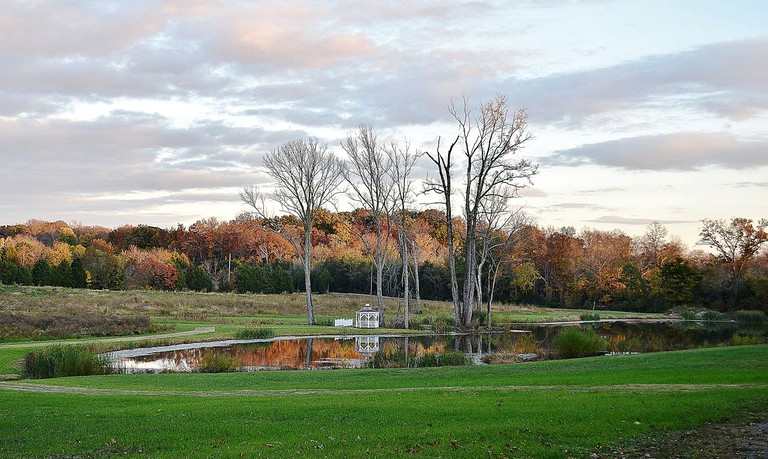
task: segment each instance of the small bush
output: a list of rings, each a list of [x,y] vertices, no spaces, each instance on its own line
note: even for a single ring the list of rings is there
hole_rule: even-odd
[[[693,320],[699,320],[699,318],[696,312],[692,310],[688,309],[684,309],[679,312],[681,319],[686,320],[692,321]]]
[[[239,361],[234,357],[228,355],[215,353],[216,352],[210,352],[203,355],[199,371],[203,373],[218,373],[235,372],[240,371],[242,367]]]
[[[30,378],[46,378],[106,374],[110,372],[108,359],[86,348],[78,346],[72,346],[54,345],[29,353],[24,360],[25,375]]]
[[[335,325],[335,320],[331,317],[319,316],[314,319],[317,326],[327,326],[331,327]]]
[[[730,341],[732,345],[736,346],[745,345],[750,345],[763,344],[767,341],[763,336],[749,335],[741,335],[737,333],[732,336]]]
[[[597,313],[586,313],[580,315],[580,320],[583,321],[599,321],[601,316]]]
[[[455,325],[455,320],[451,317],[438,317],[434,319],[432,324],[434,327],[434,331],[438,333],[446,333],[452,331]]]
[[[473,309],[471,316],[471,322],[476,326],[487,326],[487,312],[485,311]]]
[[[471,358],[467,354],[460,352],[445,352],[437,355],[438,366],[462,366],[471,364]]]
[[[267,339],[275,337],[275,331],[270,328],[246,328],[237,331],[235,335],[236,339]]]
[[[522,361],[518,353],[514,352],[495,352],[491,353],[487,353],[482,356],[482,362],[488,364],[505,364],[518,363]]]
[[[413,368],[428,367],[453,366],[462,366],[471,364],[471,358],[467,355],[461,352],[447,352],[440,354],[425,354],[419,357],[413,357],[409,359],[403,351],[398,350],[393,352],[378,352],[369,360],[364,364],[369,368],[402,368],[409,367]]]
[[[768,321],[768,317],[764,312],[756,310],[740,310],[736,312],[736,319],[739,323],[754,324],[762,324]]]
[[[699,314],[701,320],[708,321],[727,321],[728,317],[724,314],[720,312],[716,311],[706,310]]]
[[[583,330],[574,327],[570,327],[560,332],[555,339],[553,344],[559,355],[564,358],[571,358],[595,355],[599,351],[607,349],[608,345],[607,341],[601,337],[593,330]]]

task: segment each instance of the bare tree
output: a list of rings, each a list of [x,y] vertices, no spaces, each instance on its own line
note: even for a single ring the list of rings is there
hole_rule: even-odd
[[[375,241],[371,244],[361,236],[361,240],[372,258],[376,272],[376,295],[380,326],[384,326],[383,277],[383,272],[390,241],[391,229],[391,221],[388,208],[393,190],[393,184],[390,178],[390,173],[392,166],[391,160],[377,143],[377,137],[371,126],[361,125],[355,135],[348,135],[341,145],[349,157],[348,166],[343,174],[345,179],[350,186],[350,198],[359,204],[368,212],[371,218],[375,235]]]
[[[407,206],[411,203],[413,182],[411,178],[411,172],[418,156],[410,151],[410,145],[406,142],[402,145],[392,140],[386,150],[391,166],[389,173],[393,186],[392,200],[393,204],[392,208],[395,224],[398,230],[399,242],[399,249],[401,257],[402,269],[404,316],[404,328],[409,328],[410,310],[410,290],[408,224]]]
[[[333,155],[325,144],[321,144],[317,138],[290,140],[265,155],[264,164],[267,172],[275,181],[275,191],[267,196],[280,205],[283,210],[298,219],[303,227],[303,241],[291,236],[287,230],[278,223],[271,228],[285,238],[292,244],[304,266],[307,315],[308,324],[315,324],[314,312],[311,291],[311,231],[317,212],[325,205],[331,203],[333,198],[339,191],[345,164]],[[264,197],[255,186],[244,187],[240,194],[241,200],[252,208],[260,218],[266,219]]]
[[[487,260],[488,264],[487,285],[487,299],[486,304],[487,326],[490,330],[492,326],[491,314],[496,284],[503,265],[514,262],[513,250],[526,240],[524,228],[529,227],[534,223],[521,209],[511,210],[505,205],[498,205],[491,208],[491,213],[487,214],[485,227],[487,228],[482,237],[482,247],[480,261],[478,268],[478,273],[482,272],[482,265]],[[478,283],[482,282],[482,276],[478,275]],[[478,297],[478,301],[481,305],[482,297]]]
[[[446,229],[446,235],[448,248],[449,266],[451,281],[451,289],[454,313],[454,317],[456,325],[461,325],[462,310],[459,299],[457,275],[456,272],[452,209],[451,201],[453,192],[452,187],[452,170],[453,166],[452,157],[453,150],[460,140],[458,135],[446,152],[441,151],[441,139],[439,137],[435,153],[424,152],[437,167],[438,171],[438,179],[428,177],[424,182],[424,192],[434,192],[440,195],[443,201],[442,203],[445,207]]]
[[[461,109],[457,108],[455,103],[451,105],[450,112],[459,125],[459,144],[466,161],[466,171],[464,187],[464,215],[466,222],[466,235],[464,249],[468,275],[465,277],[462,309],[457,324],[467,327],[471,325],[471,308],[474,301],[476,277],[473,273],[477,272],[477,235],[479,221],[484,203],[495,196],[503,189],[509,189],[514,197],[518,190],[529,185],[532,177],[538,172],[538,166],[525,159],[513,160],[511,157],[520,151],[531,138],[527,125],[527,112],[523,109],[510,113],[506,96],[498,96],[493,100],[480,104],[476,115],[470,110],[468,99],[464,99]]]

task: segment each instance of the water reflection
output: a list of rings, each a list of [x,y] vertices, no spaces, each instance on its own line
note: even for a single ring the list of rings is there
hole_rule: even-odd
[[[490,334],[399,336],[348,336],[297,338],[280,338],[272,340],[228,341],[120,351],[109,354],[114,366],[126,372],[161,371],[187,372],[198,371],[205,360],[213,355],[225,355],[237,362],[243,370],[353,368],[372,366],[410,365],[415,359],[421,359],[425,356],[449,353],[463,353],[479,364],[485,354],[502,353],[517,357],[516,361],[523,361],[548,358],[553,355],[552,342],[565,325],[544,326],[528,326],[513,332]],[[722,345],[730,342],[735,332],[748,333],[764,340],[766,329],[742,331],[734,324],[723,324],[717,327],[665,322],[636,323],[622,322],[601,322],[580,326],[592,328],[607,340],[610,352],[618,353],[633,352],[650,352]]]

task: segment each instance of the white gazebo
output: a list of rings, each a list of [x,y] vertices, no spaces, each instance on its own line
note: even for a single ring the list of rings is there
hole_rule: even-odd
[[[365,306],[361,309],[356,312],[356,328],[379,328],[379,311],[371,307],[370,304],[365,304]]]

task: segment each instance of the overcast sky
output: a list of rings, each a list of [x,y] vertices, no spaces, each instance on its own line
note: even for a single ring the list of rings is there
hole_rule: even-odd
[[[518,203],[543,226],[618,229],[637,236],[655,219],[692,247],[702,218],[768,217],[768,2],[761,0],[514,1],[332,2],[140,1],[8,1],[0,8],[0,224],[23,223],[32,218],[98,225],[144,224],[168,227],[210,217],[229,220],[242,210],[237,191],[251,183],[268,189],[270,180],[261,170],[263,154],[289,139],[318,136],[340,154],[339,140],[362,123],[370,124],[384,137],[407,138],[416,149],[434,151],[438,136],[455,136],[447,108],[451,98],[469,97],[475,103],[505,93],[514,107],[527,107],[534,139],[521,154],[540,163],[540,173]],[[417,174],[428,173],[426,160]]]

